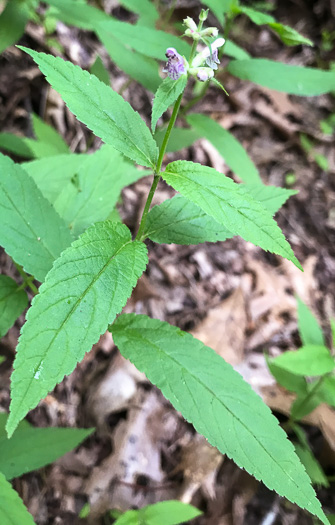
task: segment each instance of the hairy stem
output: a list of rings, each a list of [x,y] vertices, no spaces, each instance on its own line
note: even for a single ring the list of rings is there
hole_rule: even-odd
[[[175,103],[173,110],[162,144],[160,148],[159,155],[155,170],[154,179],[147,198],[143,212],[138,232],[136,236],[136,240],[143,240],[142,236],[145,226],[147,217],[154,194],[160,179],[160,173],[163,160],[164,156],[171,132],[175,123],[179,110],[183,94],[182,92]]]

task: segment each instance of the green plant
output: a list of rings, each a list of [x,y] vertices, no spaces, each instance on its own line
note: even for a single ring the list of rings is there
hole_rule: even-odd
[[[300,264],[272,216],[295,191],[262,185],[257,169],[239,142],[228,132],[207,116],[186,113],[212,83],[220,84],[214,76],[223,44],[225,53],[236,58],[227,66],[230,73],[271,88],[305,96],[329,92],[335,88],[335,72],[290,66],[262,59],[251,59],[244,50],[219,36],[217,28],[202,28],[207,15],[203,10],[197,27],[192,19],[186,19],[187,35],[193,38],[192,45],[154,27],[157,11],[152,7],[141,10],[139,4],[129,1],[122,3],[139,13],[139,22],[135,26],[116,20],[85,2],[70,0],[47,0],[51,7],[48,16],[94,31],[105,45],[112,59],[130,76],[155,93],[150,131],[141,118],[123,98],[109,87],[106,73],[98,61],[92,75],[59,58],[23,48],[31,56],[74,114],[107,144],[93,155],[71,155],[54,133],[44,142],[48,128],[35,127],[36,141],[20,143],[30,147],[42,141],[41,152],[30,156],[45,157],[46,145],[54,149],[51,156],[20,165],[1,154],[0,243],[15,262],[23,281],[19,286],[7,276],[0,280],[0,306],[7,314],[1,318],[1,334],[5,333],[27,305],[26,286],[35,295],[22,330],[12,377],[12,400],[7,429],[11,436],[21,420],[64,376],[70,373],[108,327],[121,353],[146,374],[188,421],[212,443],[270,488],[327,522],[310,482],[292,446],[267,407],[235,371],[209,348],[178,328],[146,316],[120,313],[147,264],[146,238],[161,243],[191,244],[220,241],[238,235],[264,249],[287,258],[300,268]],[[245,184],[237,184],[212,168],[185,161],[172,162],[162,169],[164,155],[177,132],[189,143],[201,136],[207,137],[223,156],[229,166]],[[122,188],[149,174],[154,176],[135,240],[127,227],[114,219],[113,213]],[[293,30],[279,24],[269,15],[242,6],[237,2],[211,1],[207,3],[225,27],[226,34],[236,15],[245,15],[257,24],[267,24],[289,45],[310,42]],[[150,210],[153,196],[161,177],[181,194]],[[184,89],[190,78],[195,80],[194,98],[181,107]],[[161,82],[156,59],[164,59],[166,47],[168,78]],[[153,137],[158,121],[173,103],[173,110],[169,121]],[[185,130],[174,128],[179,111],[191,128]],[[203,47],[197,55],[196,50],[199,40]],[[43,283],[38,290],[35,279]],[[134,163],[149,169],[137,169]]]
[[[305,432],[299,425],[300,421],[323,402],[335,408],[335,361],[330,349],[326,345],[322,330],[313,314],[302,301],[298,298],[298,325],[300,337],[303,345],[300,349],[285,352],[276,358],[268,359],[268,365],[271,372],[279,384],[288,390],[296,394],[296,398],[292,405],[289,419],[285,426],[286,430],[293,430],[298,441],[295,445],[298,454],[313,482],[320,485],[329,486],[328,481],[321,467],[311,451]],[[335,322],[332,320],[332,346],[334,346],[335,336]]]
[[[17,524],[24,525],[33,525],[34,521],[16,492],[8,481],[49,464],[74,448],[91,435],[94,429],[56,428],[34,428],[25,420],[20,423],[14,436],[8,440],[5,429],[8,414],[0,413],[0,520],[3,525]]]

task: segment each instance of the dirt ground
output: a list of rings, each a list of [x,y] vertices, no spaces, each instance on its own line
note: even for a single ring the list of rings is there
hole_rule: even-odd
[[[264,183],[297,189],[299,193],[290,199],[276,217],[305,270],[303,274],[290,263],[237,238],[220,243],[191,246],[159,245],[149,242],[149,265],[125,310],[148,314],[191,332],[235,366],[284,423],[293,397],[277,385],[266,368],[264,353],[274,356],[299,345],[295,294],[299,295],[311,308],[320,321],[330,342],[329,318],[335,318],[335,185],[334,136],[321,132],[320,122],[334,112],[334,96],[300,98],[271,91],[233,78],[223,68],[219,75],[230,94],[229,98],[212,86],[193,110],[213,117],[240,140],[259,169]],[[27,418],[37,426],[96,426],[96,432],[80,447],[48,467],[15,480],[14,487],[23,498],[38,524],[113,523],[106,513],[111,509],[125,510],[172,498],[192,503],[205,513],[194,525],[310,525],[312,518],[268,490],[208,445],[139,372],[119,355],[109,334],[105,334],[84,360]],[[89,133],[67,110],[57,94],[53,93],[30,59],[13,46],[0,57],[0,130],[32,136],[29,114],[33,110],[58,129],[75,152],[85,151]],[[329,0],[285,0],[278,3],[273,15],[282,22],[294,27],[317,44],[313,47],[286,47],[264,27],[258,27],[239,17],[232,30],[233,39],[255,57],[265,57],[293,64],[321,66],[335,60],[335,46],[324,50],[324,31],[334,31],[335,5]],[[124,75],[111,61],[93,34],[58,24],[55,36],[64,48],[66,57],[84,67],[91,65],[98,51],[110,71],[112,83],[149,123],[152,95]],[[335,475],[335,413],[322,405],[305,423],[312,448],[328,476]],[[149,177],[124,190],[120,212],[126,224],[135,232],[151,182]],[[165,163],[181,158],[202,163],[234,176],[216,150],[202,138],[180,153],[167,153]],[[0,353],[8,357],[0,367],[0,406],[8,410],[11,366],[23,316],[0,343]],[[30,23],[21,44],[40,50],[48,50],[42,28]],[[199,14],[198,1],[179,1],[176,6],[172,21]],[[335,513],[334,482],[329,488],[317,491],[326,512]],[[106,0],[106,10],[122,20],[133,20],[127,11]],[[9,258],[3,251],[0,256],[1,272],[19,278]],[[162,202],[174,193],[161,181],[153,203]],[[314,142],[314,152],[307,154],[301,143],[301,132]],[[77,515],[87,501],[91,509],[90,518],[80,520]],[[328,168],[323,170],[315,159],[315,151],[327,158]],[[100,147],[100,141],[94,138],[90,152]]]

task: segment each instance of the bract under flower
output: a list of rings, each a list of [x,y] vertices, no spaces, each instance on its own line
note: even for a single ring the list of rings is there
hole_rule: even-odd
[[[167,48],[166,52],[166,56],[168,60],[166,67],[163,71],[168,73],[168,75],[171,79],[175,80],[179,79],[181,75],[186,74],[185,62],[183,57],[177,52],[175,48]]]

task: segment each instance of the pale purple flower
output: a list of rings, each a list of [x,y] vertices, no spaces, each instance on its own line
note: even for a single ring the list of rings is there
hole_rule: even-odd
[[[218,64],[220,64],[220,60],[218,58],[218,51],[219,50],[215,49],[213,50],[212,51],[212,55],[210,56],[206,59],[206,64],[214,70],[217,70],[218,68]]]
[[[172,80],[176,80],[180,78],[180,76],[186,73],[186,71],[183,57],[177,52],[175,48],[168,48],[166,51],[166,56],[168,60],[166,67],[163,71],[168,73],[168,75]]]

